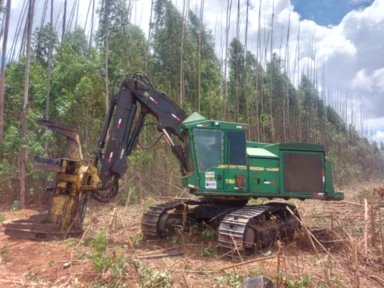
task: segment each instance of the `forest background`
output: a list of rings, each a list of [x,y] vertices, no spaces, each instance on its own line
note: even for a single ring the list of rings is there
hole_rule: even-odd
[[[102,127],[109,98],[118,91],[123,74],[141,71],[148,75],[156,89],[164,92],[183,108],[189,115],[196,111],[210,119],[249,123],[248,140],[262,142],[309,142],[325,144],[328,159],[333,163],[335,184],[340,188],[347,184],[382,178],[384,171],[384,145],[366,139],[360,131],[364,131],[364,120],[341,90],[327,91],[319,88],[325,77],[319,74],[316,60],[305,66],[299,66],[300,47],[290,48],[290,25],[282,28],[284,36],[277,40],[273,32],[274,13],[270,18],[270,30],[257,34],[257,46],[252,53],[248,46],[248,0],[245,15],[240,15],[240,1],[228,1],[225,21],[220,21],[225,35],[220,35],[222,46],[219,56],[215,49],[215,38],[204,24],[204,0],[200,4],[200,11],[191,11],[189,1],[183,0],[183,8],[180,12],[170,0],[153,0],[148,34],[132,23],[133,0],[90,0],[84,28],[78,24],[78,0],[70,8],[65,0],[63,8],[54,7],[52,0],[44,0],[42,19],[34,19],[36,0],[24,1],[13,42],[7,44],[11,1],[1,1],[3,23],[1,33],[3,41],[2,64],[0,90],[0,203],[23,207],[27,204],[45,204],[47,197],[44,192],[44,181],[53,176],[33,169],[33,155],[59,158],[66,142],[37,124],[37,120],[45,118],[78,127],[80,131],[85,159],[92,159]],[[163,139],[151,150],[136,149],[129,159],[129,169],[121,180],[120,199],[124,200],[129,191],[131,203],[147,197],[174,196],[185,193],[180,184],[177,162]],[[148,125],[140,137],[149,146],[160,136]],[[231,9],[237,9],[236,37],[229,39]],[[62,9],[63,25],[59,27],[51,9]],[[245,38],[240,40],[240,18],[245,19]],[[273,41],[279,41],[280,49],[277,53],[273,48]],[[316,59],[316,47],[312,47],[310,56]],[[296,80],[290,74],[294,62],[294,75],[301,75]],[[32,29],[34,21],[40,21],[40,25]],[[262,12],[259,6],[259,22]]]

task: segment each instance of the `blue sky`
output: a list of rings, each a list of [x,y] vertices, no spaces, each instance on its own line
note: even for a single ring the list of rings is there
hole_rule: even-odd
[[[294,10],[300,14],[303,19],[312,20],[318,24],[323,26],[334,25],[338,25],[346,14],[352,10],[358,10],[363,9],[369,6],[373,3],[373,0],[290,0],[294,6]]]

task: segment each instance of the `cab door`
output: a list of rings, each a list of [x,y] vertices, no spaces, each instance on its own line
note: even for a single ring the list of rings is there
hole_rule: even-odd
[[[248,192],[248,174],[246,162],[246,136],[245,131],[226,131],[225,135],[226,151],[225,164],[226,162],[225,179],[225,190],[231,192],[235,191],[242,192]],[[242,187],[238,187],[236,182],[243,181]]]
[[[200,179],[200,188],[209,192],[222,191],[224,188],[224,170],[222,165],[224,161],[224,131],[217,129],[193,129],[194,137],[194,143],[196,155],[196,161]]]

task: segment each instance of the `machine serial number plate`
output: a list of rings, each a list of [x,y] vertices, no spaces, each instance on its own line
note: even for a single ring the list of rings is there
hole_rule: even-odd
[[[207,171],[206,173],[205,171],[205,188],[208,189],[217,189],[217,183],[215,177],[215,172],[211,171]]]

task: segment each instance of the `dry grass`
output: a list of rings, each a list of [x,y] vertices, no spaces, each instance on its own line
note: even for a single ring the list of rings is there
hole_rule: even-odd
[[[99,287],[146,287],[239,287],[246,276],[266,275],[282,287],[383,287],[384,263],[383,244],[380,235],[380,222],[384,217],[384,200],[365,185],[344,190],[346,198],[343,202],[323,202],[312,200],[302,201],[290,201],[299,207],[304,226],[309,228],[297,233],[294,241],[281,243],[259,252],[256,256],[242,260],[231,260],[216,252],[216,241],[203,236],[203,228],[193,229],[189,232],[179,233],[170,239],[162,240],[145,240],[141,237],[140,226],[141,214],[154,201],[147,201],[143,206],[137,205],[122,206],[112,205],[102,206],[94,202],[90,206],[85,222],[86,232],[82,239],[69,239],[65,241],[44,243],[19,240],[9,240],[2,234],[1,239],[2,254],[8,257],[2,257],[0,287]],[[107,250],[97,259],[95,244],[103,228],[106,232]],[[107,271],[97,271],[94,265],[99,261],[112,263]],[[367,224],[364,213],[364,197],[368,202],[368,209],[373,202],[373,214],[368,210],[370,216]],[[183,253],[182,256],[142,259],[144,256]],[[366,255],[364,251],[366,240],[368,250]],[[363,239],[367,228],[367,240]],[[374,226],[376,233],[371,233]]]

